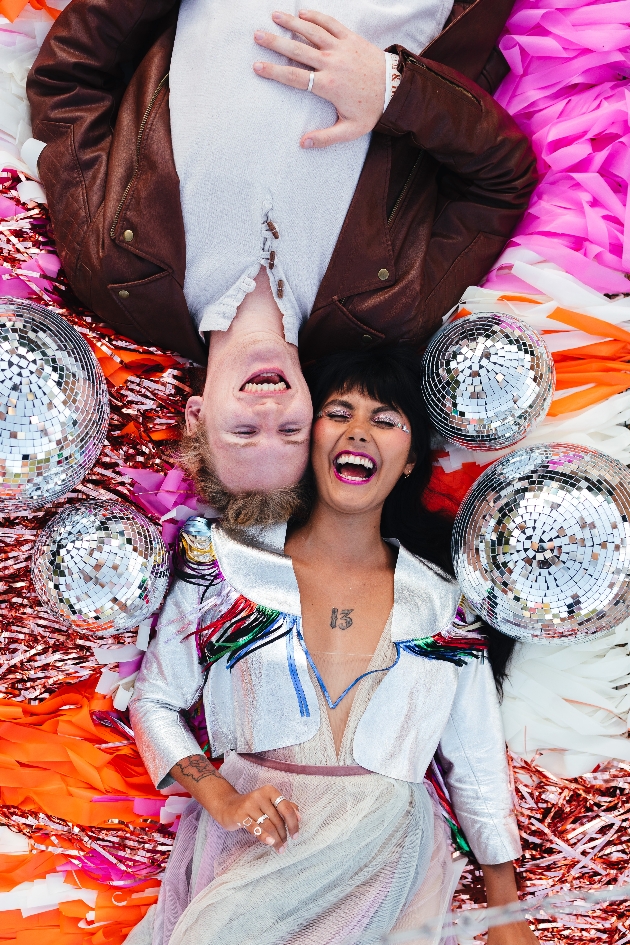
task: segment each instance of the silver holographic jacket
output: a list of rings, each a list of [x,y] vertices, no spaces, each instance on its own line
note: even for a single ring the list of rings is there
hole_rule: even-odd
[[[201,578],[198,585],[176,580],[162,609],[157,634],[149,647],[135,685],[130,714],[139,750],[154,782],[160,789],[173,782],[168,772],[182,758],[202,752],[183,715],[202,697],[212,756],[229,752],[258,753],[307,742],[320,727],[320,712],[314,681],[301,635],[299,590],[290,558],[284,555],[285,526],[264,529],[244,543],[198,517],[186,524],[182,541]],[[400,546],[395,571],[391,632],[397,658],[383,677],[357,727],[352,749],[356,764],[386,777],[420,783],[437,752],[455,813],[478,860],[486,865],[516,859],[520,849],[498,700],[489,661],[484,658],[484,642],[461,614],[459,586]]]

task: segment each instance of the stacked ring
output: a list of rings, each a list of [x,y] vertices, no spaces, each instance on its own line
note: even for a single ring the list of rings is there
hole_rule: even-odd
[[[273,807],[277,808],[279,804],[280,803],[287,799],[282,795],[280,795],[273,803]]]
[[[261,824],[266,820],[270,818],[267,814],[263,814],[258,818],[256,822],[259,826]]]

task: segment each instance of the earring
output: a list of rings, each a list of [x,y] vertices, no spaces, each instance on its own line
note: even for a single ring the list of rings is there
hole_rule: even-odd
[[[411,470],[410,472],[404,473],[404,478],[408,478],[411,474]]]

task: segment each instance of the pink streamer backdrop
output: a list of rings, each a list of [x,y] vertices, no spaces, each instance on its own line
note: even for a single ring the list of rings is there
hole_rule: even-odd
[[[618,293],[630,290],[625,273],[630,272],[630,226],[626,226],[630,172],[630,0],[518,0],[499,45],[512,70],[495,96],[532,140],[541,177],[528,211],[509,244],[532,250],[600,292]],[[495,279],[492,273],[486,285],[491,288]]]

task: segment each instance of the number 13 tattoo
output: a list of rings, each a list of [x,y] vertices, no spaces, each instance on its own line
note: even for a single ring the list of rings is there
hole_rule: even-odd
[[[353,625],[353,621],[349,615],[353,612],[353,609],[343,609],[339,612],[338,608],[333,608],[331,613],[330,628],[335,629],[345,630]]]

